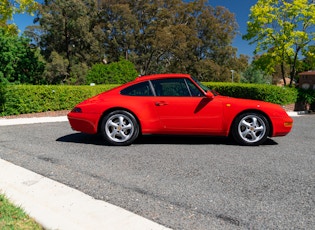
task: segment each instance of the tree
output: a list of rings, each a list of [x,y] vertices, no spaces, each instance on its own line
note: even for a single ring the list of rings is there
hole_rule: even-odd
[[[8,20],[12,20],[13,15],[17,13],[24,13],[33,14],[37,9],[37,4],[35,0],[1,0],[0,3],[0,28],[3,28],[6,33],[15,34],[19,33],[18,32],[17,26],[14,24],[8,24]]]
[[[40,40],[36,34],[36,30],[28,30],[26,34],[31,35],[33,31],[32,39],[36,38],[44,56],[48,60],[47,67],[47,71],[53,70],[53,66],[57,65],[61,68],[60,63],[59,65],[61,59],[66,60],[66,71],[62,70],[49,73],[49,78],[51,82],[57,82],[57,80],[64,82],[74,77],[73,75],[80,72],[71,70],[78,69],[78,66],[91,66],[93,63],[102,61],[104,57],[103,45],[99,41],[101,36],[103,38],[103,32],[96,22],[98,11],[96,1],[92,0],[45,0],[43,4],[39,8],[39,13],[36,20],[40,22],[40,27],[36,27],[38,33],[40,33]],[[76,76],[79,78],[83,76]]]
[[[254,63],[252,63],[243,73],[241,78],[241,82],[246,83],[266,84],[271,84],[272,82],[272,77],[259,68],[258,69]]]
[[[59,84],[65,80],[69,74],[67,71],[68,71],[69,61],[62,56],[57,53],[56,51],[52,51],[48,59],[47,60],[46,68],[45,69],[44,76],[48,83],[51,84]]]
[[[300,62],[299,71],[301,72],[310,70],[314,70],[315,68],[315,46],[309,46],[307,51],[304,56],[306,57]]]
[[[280,65],[283,79],[285,84],[285,66],[287,63],[290,67],[290,84],[291,86],[296,75],[296,68],[298,61],[299,55],[307,53],[307,47],[314,43],[315,35],[315,31],[313,30],[315,23],[315,4],[309,0],[292,0],[288,1],[268,0],[258,0],[256,4],[251,9],[247,30],[247,34],[242,37],[247,40],[252,44],[256,43],[255,53],[265,52],[264,57],[269,63],[267,71],[270,73],[274,72],[274,68],[276,65]]]
[[[231,46],[232,40],[236,34],[237,24],[233,14],[223,7],[212,8],[205,0],[197,0],[190,2],[178,0],[60,0],[45,0],[40,7],[38,17],[39,27],[30,27],[25,33],[40,47],[47,62],[45,76],[52,82],[73,82],[81,67],[91,68],[95,63],[100,63],[104,61],[108,63],[119,62],[121,57],[133,63],[141,74],[169,72],[187,72],[197,76],[200,80],[226,81],[230,80],[231,70],[237,66],[236,73],[240,73],[247,65],[248,58],[236,57],[237,49]],[[83,76],[77,76],[79,84],[83,80]],[[66,59],[66,71],[61,63]]]
[[[41,76],[44,70],[44,63],[40,60],[39,53],[36,49],[32,49],[29,45],[29,40],[23,37],[6,33],[4,29],[0,29],[0,82],[24,83],[37,84],[44,83]]]
[[[101,3],[101,9],[102,19],[105,21],[103,29],[106,33],[105,40],[106,54],[109,61],[118,61],[121,56],[134,62],[139,72],[143,74],[162,72],[188,72],[193,74],[204,80],[225,80],[229,78],[231,66],[235,63],[236,57],[236,49],[231,47],[231,43],[236,33],[237,25],[233,14],[223,7],[218,7],[214,8],[206,4],[206,0],[197,0],[193,2],[186,2],[179,0],[134,0],[128,1],[122,0],[118,1],[104,0]]]

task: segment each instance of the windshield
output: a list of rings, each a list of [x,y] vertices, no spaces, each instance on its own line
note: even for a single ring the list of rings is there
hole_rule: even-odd
[[[209,89],[208,87],[204,85],[194,77],[191,78],[205,91],[205,92],[210,91],[215,95],[218,95],[218,93],[213,90]]]

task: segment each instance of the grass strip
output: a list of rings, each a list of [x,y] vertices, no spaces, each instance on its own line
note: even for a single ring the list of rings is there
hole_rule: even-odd
[[[23,209],[12,204],[5,196],[5,195],[0,194],[0,229],[3,230],[42,230],[43,228],[33,219],[27,215]]]

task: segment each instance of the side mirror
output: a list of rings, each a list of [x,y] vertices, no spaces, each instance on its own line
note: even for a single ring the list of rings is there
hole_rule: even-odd
[[[214,95],[211,91],[207,91],[205,95],[206,95],[206,97],[210,99],[214,99]]]

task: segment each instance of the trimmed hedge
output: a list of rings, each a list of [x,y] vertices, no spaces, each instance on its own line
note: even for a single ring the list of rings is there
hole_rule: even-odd
[[[42,112],[49,111],[68,110],[72,109],[76,104],[88,98],[115,87],[118,84],[110,84],[106,85],[86,86],[66,86],[60,85],[56,86],[30,85],[1,85],[0,90],[0,115],[3,116]],[[220,93],[222,95],[261,100],[284,105],[290,104],[296,102],[298,95],[298,90],[294,88],[286,88],[270,85],[240,84],[236,83],[210,83],[208,82],[204,84]]]
[[[6,84],[5,84],[1,82],[0,83],[0,112],[4,111],[4,107],[6,92],[7,89]],[[0,73],[1,75],[1,71]]]
[[[252,84],[230,83],[218,83],[206,82],[205,85],[212,89],[216,91],[221,95],[234,97],[239,98],[244,98],[249,99],[260,100],[277,104],[284,105],[295,103],[297,100],[298,94],[298,90],[295,88],[285,87],[281,87],[273,85],[261,84]]]
[[[50,111],[66,110],[70,110],[78,103],[88,98],[110,89],[118,85],[83,86],[60,86],[62,85],[54,86],[30,85],[13,85],[11,86],[7,86],[5,95],[4,104],[1,106],[0,104],[0,109],[3,108],[0,111],[1,116],[12,115]]]

